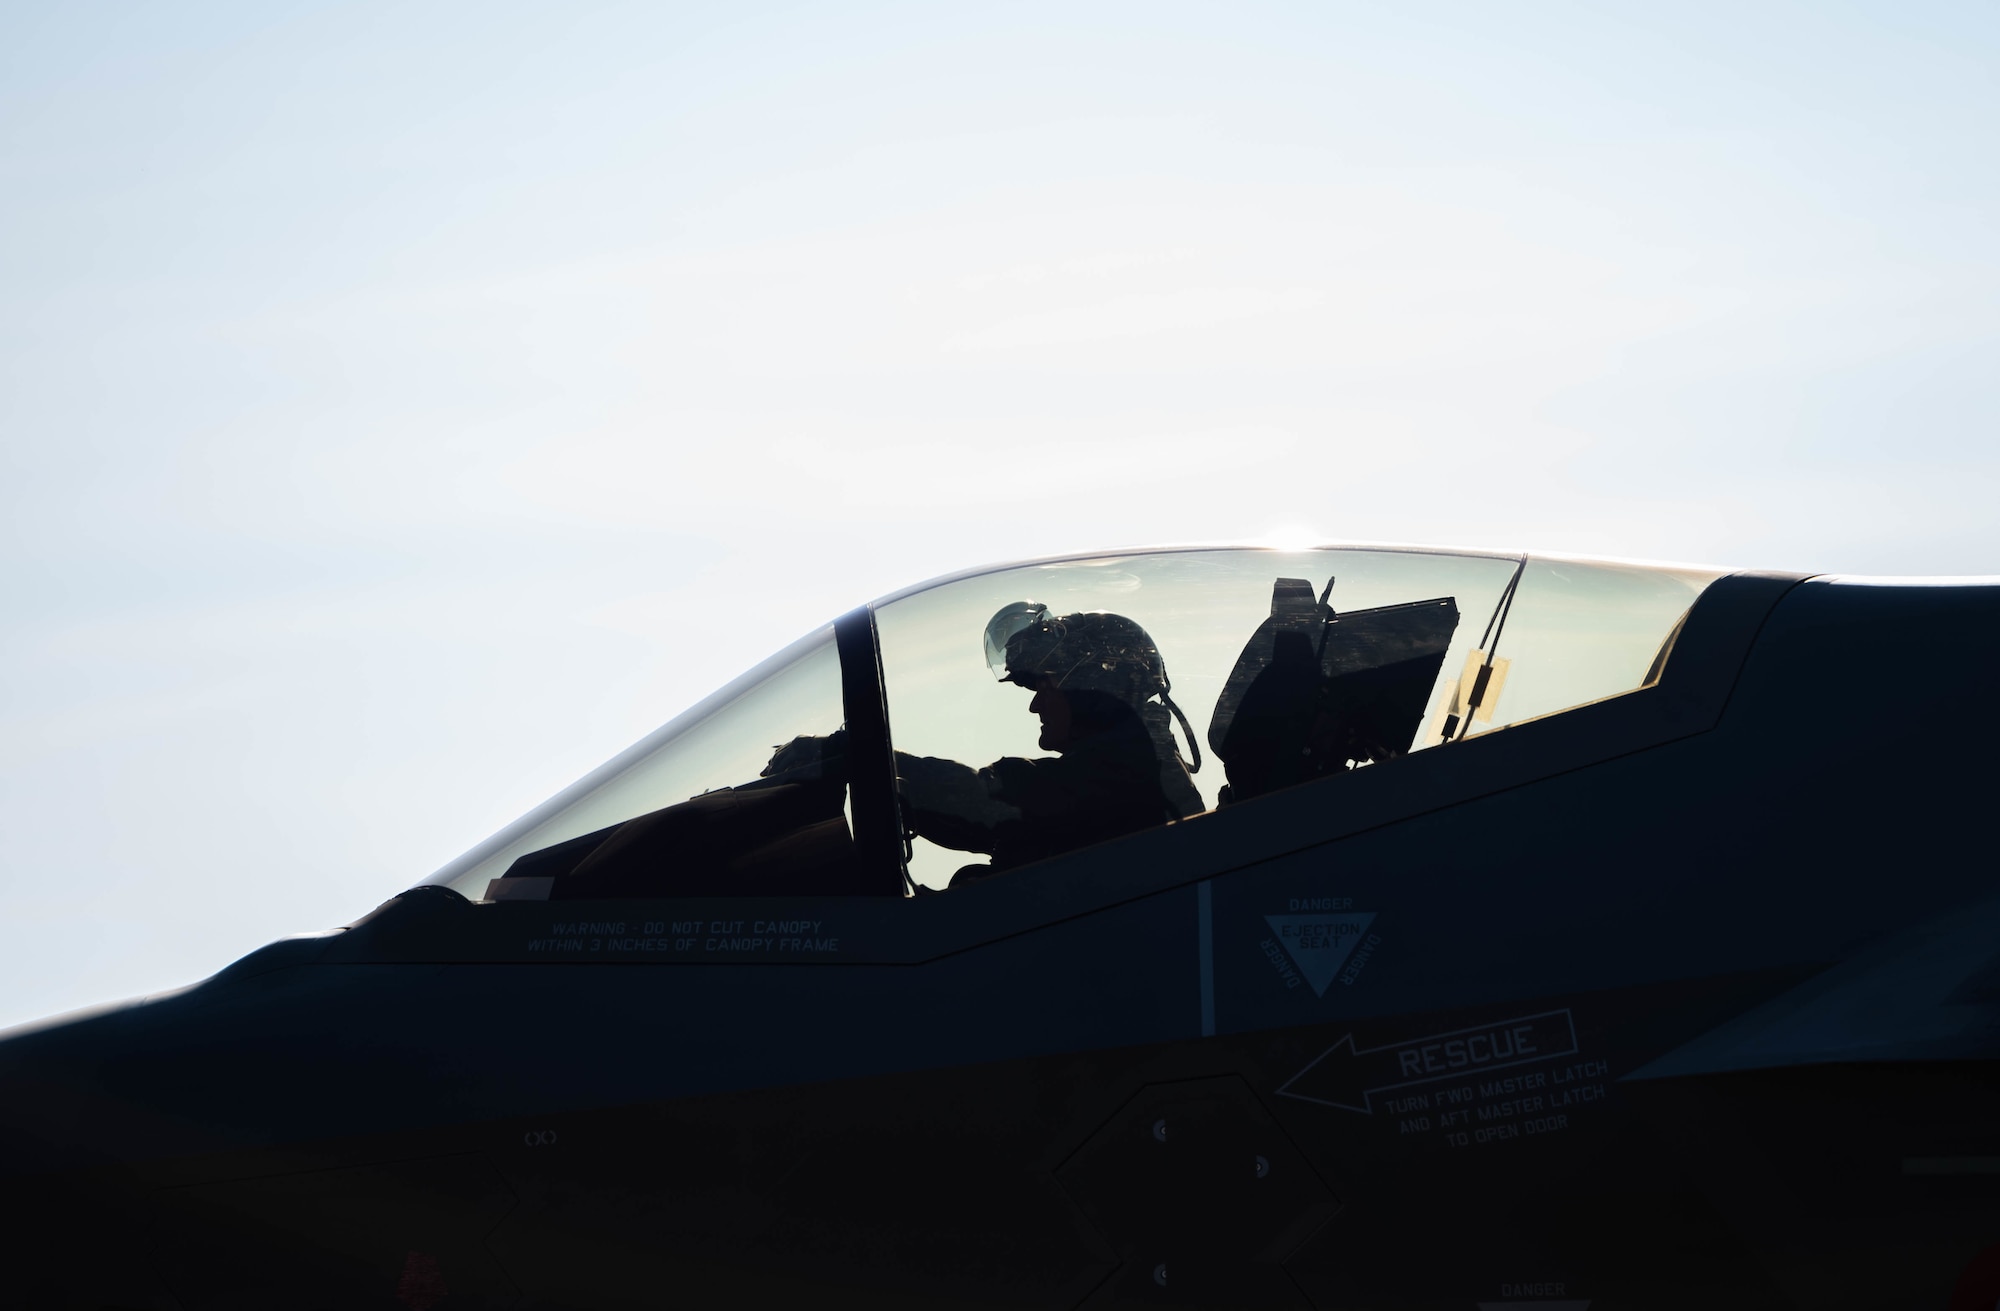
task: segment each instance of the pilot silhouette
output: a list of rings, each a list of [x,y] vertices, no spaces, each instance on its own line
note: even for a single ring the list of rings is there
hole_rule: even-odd
[[[1006,756],[979,770],[955,761],[895,753],[905,816],[915,833],[948,848],[991,854],[991,864],[966,866],[953,878],[954,885],[1072,849],[1198,813],[1205,807],[1172,735],[1171,715],[1180,722],[1198,770],[1201,759],[1186,720],[1170,697],[1171,686],[1159,649],[1139,623],[1108,611],[1053,616],[1046,606],[1025,600],[1003,607],[986,626],[985,647],[989,666],[999,679],[1033,691],[1027,708],[1040,718],[1039,746],[1056,755],[1031,759]]]

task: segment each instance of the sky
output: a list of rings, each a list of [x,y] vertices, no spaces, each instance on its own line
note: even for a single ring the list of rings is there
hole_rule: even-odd
[[[1310,531],[1321,538],[1495,546],[1843,573],[1999,573],[2000,175],[2000,6],[1938,3],[1337,3],[901,5],[378,3],[0,4],[0,1001],[0,1024],[191,982],[275,936],[345,923],[431,872],[768,653],[867,598],[955,568],[1055,551]]]

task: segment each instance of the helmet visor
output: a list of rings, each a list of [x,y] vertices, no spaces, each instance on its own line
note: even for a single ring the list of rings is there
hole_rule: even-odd
[[[987,625],[984,636],[984,647],[987,664],[997,680],[1005,681],[1009,678],[1008,647],[1013,640],[1029,630],[1043,626],[1049,619],[1047,605],[1030,601],[1010,603],[996,613]]]

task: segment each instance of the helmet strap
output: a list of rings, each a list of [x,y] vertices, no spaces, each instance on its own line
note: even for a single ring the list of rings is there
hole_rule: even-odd
[[[1161,697],[1164,704],[1178,721],[1192,754],[1192,762],[1189,767],[1189,773],[1198,773],[1201,766],[1202,757],[1187,718],[1168,693],[1162,692]]]

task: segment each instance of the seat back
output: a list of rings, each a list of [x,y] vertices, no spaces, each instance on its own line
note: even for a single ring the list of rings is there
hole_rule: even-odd
[[[1340,613],[1316,598],[1307,580],[1279,578],[1274,582],[1271,612],[1252,635],[1226,681],[1209,726],[1208,743],[1228,776],[1225,804],[1368,762],[1391,759],[1410,751],[1459,620],[1455,599],[1448,597]]]

